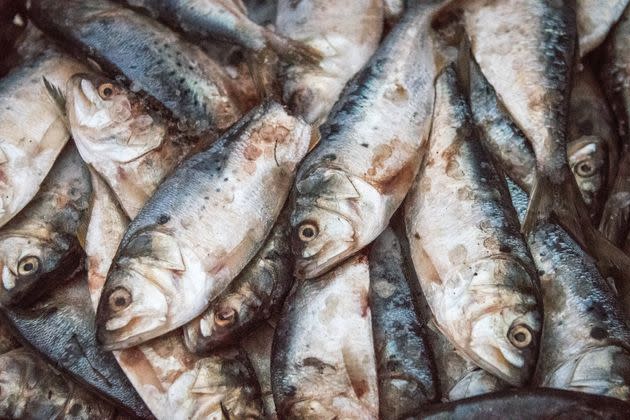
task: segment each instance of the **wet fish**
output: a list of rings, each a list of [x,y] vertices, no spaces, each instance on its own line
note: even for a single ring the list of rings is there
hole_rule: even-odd
[[[349,84],[324,125],[320,129],[322,140],[302,163],[296,179],[297,190],[291,224],[294,231],[293,246],[296,257],[296,273],[298,277],[312,278],[324,273],[371,242],[385,229],[390,218],[404,198],[419,167],[423,146],[429,133],[434,94],[433,86],[436,68],[433,58],[430,24],[433,13],[442,3],[428,5],[419,4],[409,9],[405,17],[389,35],[367,65]]]
[[[91,190],[89,172],[73,144],[67,144],[47,176],[42,183],[39,191],[32,201],[15,217],[7,224],[0,229],[0,263],[2,274],[2,287],[0,287],[0,304],[5,305],[25,304],[34,301],[43,294],[67,279],[68,275],[79,265],[82,255],[78,237],[80,227],[85,221]]]
[[[279,0],[277,5],[276,26],[278,33],[288,38],[301,42],[319,52],[323,57],[318,66],[299,64],[289,65],[281,71],[283,101],[295,112],[303,116],[308,123],[321,124],[339,97],[345,85],[367,62],[377,48],[380,41],[383,24],[383,15],[382,0],[354,0],[343,2],[331,0]]]
[[[210,305],[201,316],[186,325],[183,329],[187,347],[192,351],[199,354],[209,353],[218,347],[233,344],[273,314],[278,313],[293,282],[293,259],[289,241],[288,208],[283,211],[262,248],[246,267]]]
[[[275,328],[272,324],[276,324],[277,319],[274,319],[260,324],[256,329],[241,340],[241,345],[245,351],[256,373],[261,389],[262,400],[266,419],[274,420],[278,418],[273,397],[271,382],[271,362],[272,346]]]
[[[132,7],[141,9],[170,26],[181,30],[190,36],[192,42],[204,38],[218,39],[222,41],[237,44],[256,53],[264,53],[269,49],[287,61],[316,64],[321,60],[321,54],[316,50],[303,44],[284,37],[267,28],[256,23],[248,18],[246,6],[240,0],[124,0]]]
[[[51,0],[35,0],[28,3],[28,16],[46,33],[54,36],[77,51],[100,64],[104,70],[128,83],[132,90],[143,92],[168,109],[179,123],[183,130],[196,133],[209,131],[214,134],[220,133],[236,121],[242,111],[236,95],[232,95],[233,86],[229,77],[220,66],[203,53],[201,49],[185,41],[174,32],[149,18],[107,0],[71,0],[61,3]]]
[[[607,35],[618,20],[628,5],[628,0],[615,0],[603,2],[596,0],[576,0],[577,28],[579,43],[579,51],[580,57],[583,57],[603,43]]]
[[[523,238],[505,184],[475,136],[469,110],[459,90],[453,66],[448,66],[436,81],[436,102],[429,148],[415,184],[407,198],[405,209],[405,223],[413,262],[424,294],[435,318],[436,325],[461,353],[483,369],[515,386],[522,385],[528,381],[535,367],[541,323],[535,269]]]
[[[301,120],[291,116],[276,102],[267,102],[246,115],[210,148],[187,159],[163,182],[129,226],[122,240],[104,289],[97,313],[98,339],[109,350],[130,347],[174,329],[200,315],[210,302],[224,290],[261,247],[283,206],[292,183],[296,167],[306,152],[310,138],[310,127]]]
[[[401,247],[395,234],[389,227],[373,243],[369,254],[370,274],[370,292],[369,296],[379,387],[379,403],[380,419],[398,419],[416,411],[422,406],[437,399],[437,380],[435,376],[435,369],[427,342],[422,330],[423,325],[414,309],[408,284],[402,268],[403,262]]]
[[[369,269],[367,257],[358,255],[316,280],[302,280],[297,283],[294,291],[288,298],[278,322],[273,344],[271,365],[272,387],[279,419],[330,419],[334,418],[355,419],[378,419],[378,392],[376,366],[373,344],[369,300]]]
[[[533,389],[511,390],[467,399],[445,404],[438,404],[424,409],[419,413],[411,418],[425,419],[474,420],[485,420],[489,418],[509,418],[515,420],[529,420],[533,418],[553,419],[566,417],[571,418],[592,418],[612,420],[624,418],[630,409],[630,405],[616,399],[561,390],[539,388]]]
[[[9,327],[7,323],[0,321],[0,355],[17,348],[21,346],[15,337],[14,333]]]
[[[32,351],[22,348],[0,355],[0,386],[2,390],[0,397],[0,415],[5,418],[44,419],[114,419],[115,415],[114,408],[85,391],[81,386],[66,379],[42,360]]]
[[[84,71],[85,67],[77,61],[62,53],[54,45],[48,44],[47,49],[31,59],[23,63],[0,81],[0,173],[0,226],[4,225],[29,203],[36,194],[42,182],[52,167],[54,162],[69,138],[69,133],[65,125],[62,113],[48,92],[46,86],[64,86],[67,80],[75,73]]]

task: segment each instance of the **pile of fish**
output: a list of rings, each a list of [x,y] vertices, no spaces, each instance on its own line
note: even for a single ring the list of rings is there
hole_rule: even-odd
[[[630,408],[630,17],[629,0],[267,0],[0,0],[0,399],[0,417],[44,419],[310,419],[627,418]]]

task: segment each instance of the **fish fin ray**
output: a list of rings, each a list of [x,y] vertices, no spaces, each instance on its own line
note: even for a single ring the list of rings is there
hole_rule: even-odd
[[[48,80],[45,76],[42,76],[43,82],[46,89],[48,93],[53,100],[55,104],[61,111],[64,116],[66,115],[66,100],[65,96],[59,88]]]

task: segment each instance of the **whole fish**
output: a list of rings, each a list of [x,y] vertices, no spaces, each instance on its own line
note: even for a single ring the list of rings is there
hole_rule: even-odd
[[[389,219],[402,202],[418,170],[424,143],[429,134],[434,94],[433,86],[436,68],[433,58],[430,24],[433,14],[442,3],[417,4],[407,11],[403,19],[389,35],[366,66],[349,84],[324,125],[320,129],[322,139],[301,165],[296,181],[296,197],[291,221],[296,262],[297,277],[312,278],[324,273],[374,240],[387,226]]]
[[[2,282],[0,289],[0,304],[5,305],[23,304],[34,301],[43,294],[67,279],[68,275],[79,265],[82,255],[78,238],[79,228],[85,221],[91,190],[89,172],[73,144],[67,144],[52,168],[42,183],[39,191],[32,201],[15,217],[7,224],[0,229],[0,259]]]
[[[15,337],[14,333],[9,327],[7,323],[3,321],[0,321],[0,355],[17,348],[21,346]]]
[[[261,323],[254,331],[253,331],[241,340],[241,345],[247,354],[258,379],[261,389],[261,393],[266,419],[278,419],[272,393],[271,378],[271,361],[272,347],[275,328],[271,323],[272,321],[275,325],[276,319]]]
[[[541,323],[535,268],[519,229],[518,221],[503,179],[499,175],[476,137],[467,105],[459,90],[453,65],[449,66],[436,80],[436,101],[428,152],[415,184],[407,198],[405,209],[405,221],[412,259],[424,294],[434,316],[436,325],[462,354],[483,369],[515,386],[520,386],[528,381],[535,367]]]
[[[38,419],[115,419],[115,413],[114,408],[85,391],[81,386],[66,379],[42,360],[33,351],[22,348],[0,355],[0,386],[2,390],[0,397],[0,414],[3,418]]]
[[[490,418],[509,418],[515,420],[529,420],[533,418],[555,419],[562,418],[614,420],[626,418],[630,405],[617,399],[561,390],[540,388],[534,389],[510,390],[467,399],[445,404],[438,404],[425,408],[411,418],[431,420],[486,420]]]
[[[209,353],[216,348],[234,343],[273,314],[278,313],[293,282],[293,260],[289,240],[288,209],[284,209],[261,250],[244,269],[217,298],[213,300],[202,315],[186,325],[183,329],[186,345],[192,351],[199,354]]]
[[[237,44],[257,53],[264,53],[268,48],[287,61],[317,64],[321,58],[320,52],[301,43],[282,36],[267,28],[256,23],[248,18],[246,6],[239,0],[123,0],[132,7],[145,10],[153,17],[158,19],[175,28],[180,29],[191,37],[191,41],[196,41],[201,38],[210,38]]]
[[[41,52],[31,59],[23,63],[0,81],[0,186],[0,226],[4,225],[29,203],[36,193],[69,138],[69,133],[65,125],[63,114],[50,95],[46,86],[64,86],[67,80],[74,74],[85,70],[82,64],[62,53],[55,47],[48,43],[45,51]]]
[[[168,117],[152,109],[145,99],[117,82],[94,74],[77,74],[68,83],[66,91],[66,109],[73,138],[83,159],[105,178],[129,217],[133,218],[163,180],[183,159],[194,151],[209,146],[214,139],[208,136],[193,137],[180,133]]]
[[[379,387],[379,410],[381,419],[399,419],[418,410],[422,406],[437,399],[437,381],[432,357],[422,330],[423,325],[414,309],[408,284],[402,268],[403,262],[401,247],[395,234],[389,227],[373,243],[369,254],[370,274],[370,292],[369,296]]]
[[[342,2],[331,0],[279,0],[277,6],[276,24],[277,32],[286,37],[302,43],[319,52],[323,57],[318,66],[301,63],[287,65],[281,72],[283,101],[295,112],[303,116],[308,123],[319,124],[324,120],[335,103],[347,82],[364,66],[377,48],[380,41],[383,24],[382,0],[354,0]]]
[[[121,242],[102,294],[97,312],[97,332],[100,343],[108,350],[131,347],[172,330],[195,318],[223,291],[256,253],[270,231],[284,204],[293,180],[297,165],[306,153],[310,137],[310,127],[301,120],[291,116],[276,102],[267,102],[245,116],[227,132],[209,149],[187,159],[163,182],[129,226]]]
[[[177,120],[183,130],[195,133],[205,132],[220,133],[236,121],[242,111],[236,95],[232,95],[232,81],[220,66],[203,53],[201,49],[187,42],[169,29],[145,16],[107,0],[70,0],[62,3],[52,0],[33,0],[26,5],[29,17],[43,30],[99,64],[103,69],[124,80],[133,90],[143,92],[168,109]],[[102,94],[106,96],[111,90],[103,88]]]
[[[273,344],[271,364],[272,386],[278,417],[285,419],[330,419],[334,418],[353,419],[378,419],[378,391],[376,367],[371,327],[371,319],[369,301],[369,269],[367,257],[359,255],[349,260],[329,273],[315,280],[300,280],[288,298],[278,322]]]
[[[611,0],[603,2],[598,0],[576,0],[577,30],[579,42],[579,51],[580,57],[583,57],[603,43],[607,35],[618,20],[628,5],[628,0]]]
[[[630,328],[626,323],[623,311],[613,291],[597,269],[590,256],[558,225],[550,223],[539,223],[529,235],[528,242],[539,273],[543,298],[544,320],[540,348],[540,356],[534,381],[539,386],[565,389],[608,396],[626,400],[630,400]],[[527,205],[527,195],[512,183],[509,188],[522,221]]]

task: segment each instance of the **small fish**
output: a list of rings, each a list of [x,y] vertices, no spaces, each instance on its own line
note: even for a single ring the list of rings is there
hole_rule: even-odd
[[[358,255],[316,280],[300,280],[288,298],[278,322],[273,344],[271,364],[272,388],[279,418],[288,419],[378,419],[378,390],[369,301],[369,265],[366,257]]]
[[[65,378],[39,358],[39,356],[30,350],[23,348],[0,355],[0,386],[2,390],[0,397],[0,414],[3,418],[24,419],[115,419],[115,409],[84,390],[83,387]]]
[[[533,263],[519,229],[519,224],[503,179],[499,175],[475,135],[469,110],[457,84],[454,67],[450,65],[436,80],[436,101],[428,152],[415,184],[408,196],[405,208],[405,221],[412,259],[419,280],[438,327],[462,355],[489,372],[515,386],[521,386],[528,381],[535,368],[542,318],[538,303],[538,287]]]
[[[292,185],[297,166],[307,151],[311,128],[300,119],[288,115],[281,105],[268,101],[245,116],[227,132],[210,148],[187,159],[163,182],[129,226],[121,242],[102,294],[97,312],[97,335],[103,347],[110,350],[131,347],[168,332],[194,319],[224,290],[262,246],[281,210]]]
[[[369,254],[370,274],[370,292],[369,297],[379,385],[379,407],[381,419],[399,419],[437,398],[435,367],[431,358],[430,350],[422,331],[423,326],[414,309],[408,284],[402,268],[403,262],[401,247],[395,234],[389,227],[373,243]]]
[[[603,43],[611,29],[620,18],[628,4],[628,0],[610,0],[603,2],[600,0],[576,0],[577,28],[579,43],[579,51],[580,57],[583,57],[595,49]]]
[[[82,255],[78,238],[79,229],[85,221],[91,190],[89,172],[73,144],[68,144],[61,152],[54,165],[42,183],[39,191],[32,201],[15,217],[7,224],[0,229],[0,260],[2,284],[0,288],[0,304],[5,305],[22,305],[32,302],[67,279],[68,275],[79,265]]]
[[[208,353],[219,347],[235,343],[248,332],[279,311],[293,282],[293,260],[289,240],[288,209],[284,209],[266,241],[265,244],[245,268],[210,305],[201,316],[192,321],[183,328],[186,345],[192,351],[198,354]]]
[[[241,340],[241,345],[245,351],[252,365],[258,379],[261,389],[261,396],[264,408],[266,419],[277,420],[278,418],[273,397],[271,382],[271,359],[273,339],[277,320],[275,318],[259,325],[256,329]]]
[[[419,4],[407,10],[406,15],[387,37],[370,61],[349,84],[324,125],[320,128],[321,140],[300,166],[296,181],[296,192],[291,220],[293,231],[293,246],[296,257],[296,277],[312,278],[321,275],[371,242],[386,228],[389,220],[407,194],[419,167],[423,148],[430,131],[436,69],[434,61],[430,25],[433,14],[443,3],[427,5]]]
[[[341,2],[330,0],[279,0],[277,6],[276,27],[279,34],[302,43],[320,53],[323,57],[318,66],[299,63],[287,65],[281,72],[283,101],[295,112],[303,116],[308,123],[319,125],[324,120],[335,103],[347,82],[365,65],[378,47],[381,37],[383,25],[383,13],[382,0],[353,0]]]

